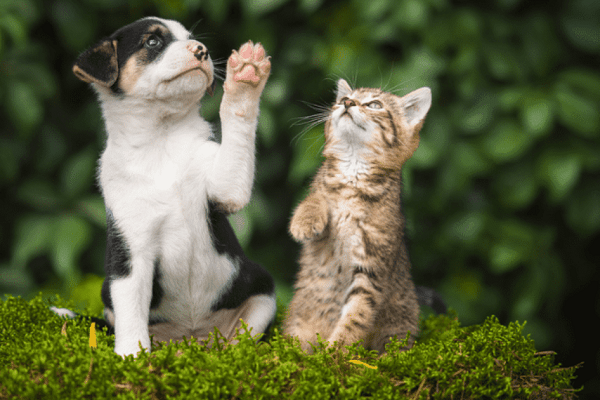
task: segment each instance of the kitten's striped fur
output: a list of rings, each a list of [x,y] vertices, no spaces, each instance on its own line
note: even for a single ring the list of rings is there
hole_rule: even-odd
[[[331,344],[335,342],[347,344],[363,339],[365,347],[382,351],[393,335],[403,339],[409,330],[411,334],[410,345],[418,330],[419,306],[410,273],[410,263],[404,239],[404,219],[401,209],[401,167],[418,147],[420,130],[431,103],[431,91],[427,88],[422,88],[401,98],[378,89],[364,88],[352,90],[345,80],[339,80],[336,100],[325,124],[325,147],[323,153],[326,159],[314,178],[309,194],[295,211],[289,229],[294,238],[303,244],[295,290],[284,324],[284,333],[299,338],[304,349],[311,350],[308,342],[317,343],[317,333]]]

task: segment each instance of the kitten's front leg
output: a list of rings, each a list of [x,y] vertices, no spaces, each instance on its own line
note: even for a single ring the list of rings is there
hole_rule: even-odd
[[[227,75],[224,85],[224,94],[220,108],[220,113],[222,132],[222,142],[216,155],[211,173],[209,174],[207,188],[210,199],[214,201],[226,211],[234,212],[242,208],[249,201],[252,189],[254,173],[254,153],[255,135],[259,110],[259,100],[269,75],[271,67],[270,60],[261,44],[255,44],[249,42],[241,46],[239,52],[234,50],[227,63]]]
[[[374,323],[379,306],[383,300],[382,288],[377,275],[369,268],[357,266],[353,271],[352,282],[346,293],[340,319],[336,325],[331,335],[327,340],[331,346],[335,341],[339,344],[349,345],[360,340],[364,340],[364,345],[369,346],[371,340],[375,330]]]
[[[329,209],[325,199],[312,192],[297,208],[295,211],[290,224],[290,232],[296,241],[302,242],[313,239],[323,233],[328,223],[329,215]]]

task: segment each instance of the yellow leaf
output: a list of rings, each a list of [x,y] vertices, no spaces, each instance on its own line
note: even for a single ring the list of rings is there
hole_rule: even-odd
[[[372,366],[361,361],[357,360],[352,360],[348,361],[354,364],[361,365],[362,365],[368,368],[373,369],[377,369],[377,367],[376,366]]]
[[[95,323],[91,323],[90,331],[89,344],[90,347],[95,348],[97,347],[96,336],[95,327]]]
[[[61,329],[61,334],[67,337],[67,329],[66,331],[67,325],[67,321],[65,321]]]

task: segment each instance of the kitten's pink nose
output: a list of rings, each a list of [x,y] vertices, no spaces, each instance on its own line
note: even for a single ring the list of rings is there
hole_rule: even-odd
[[[352,106],[354,106],[357,104],[352,100],[348,99],[343,102],[345,108],[347,109]]]

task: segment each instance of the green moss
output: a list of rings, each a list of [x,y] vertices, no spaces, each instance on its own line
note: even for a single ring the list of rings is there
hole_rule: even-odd
[[[356,344],[343,349],[319,343],[313,355],[305,355],[294,340],[281,335],[278,328],[283,313],[279,312],[277,322],[265,341],[257,344],[251,333],[245,331],[238,336],[239,344],[229,345],[216,331],[211,349],[189,341],[170,345],[154,344],[151,355],[143,351],[135,360],[132,356],[123,359],[113,352],[114,338],[103,331],[97,331],[97,349],[89,348],[89,319],[64,320],[54,315],[47,307],[51,304],[61,307],[72,305],[59,298],[47,301],[38,296],[30,301],[9,297],[0,303],[0,398],[29,399],[111,398],[124,399],[219,398],[232,399],[236,398],[345,399],[368,397],[380,399],[415,399],[534,398],[538,397],[573,398],[576,391],[570,385],[577,367],[562,368],[554,363],[552,352],[536,352],[533,341],[521,334],[524,324],[511,323],[508,327],[501,325],[495,317],[490,317],[481,325],[461,327],[455,315],[431,316],[422,321],[422,332],[411,351],[399,352],[404,341],[394,340],[388,347],[388,354],[381,356]]]

